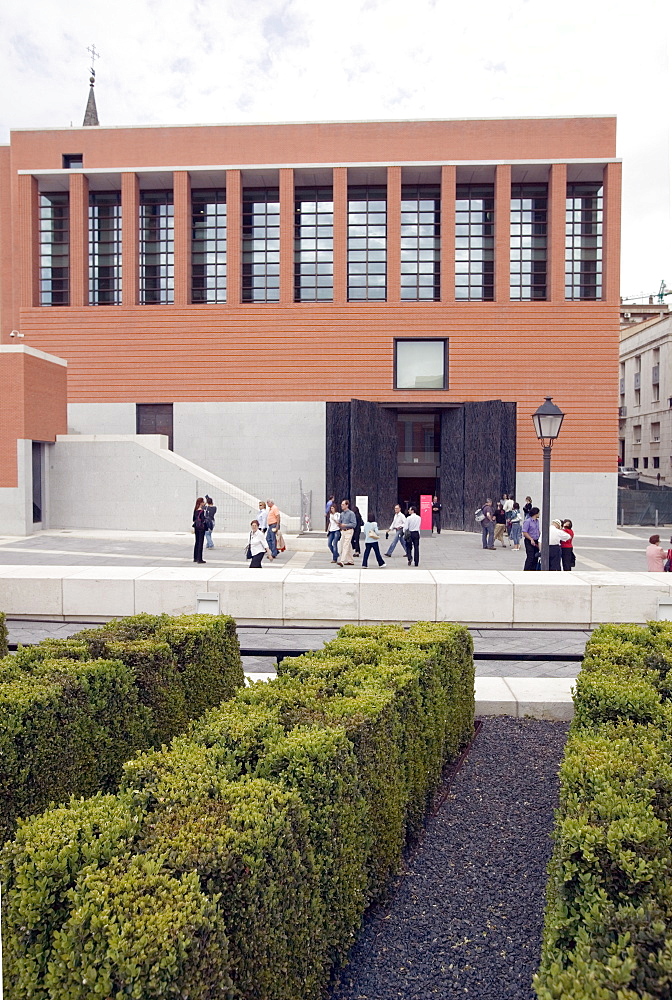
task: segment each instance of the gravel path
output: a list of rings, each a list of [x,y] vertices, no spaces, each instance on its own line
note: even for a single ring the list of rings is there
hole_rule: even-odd
[[[530,1000],[534,996],[530,983],[539,961],[547,864],[551,847],[550,837],[557,800],[557,773],[567,733],[567,724],[500,717],[486,719],[461,769],[452,780],[447,799],[428,824],[424,840],[407,862],[402,875],[394,883],[389,901],[370,911],[349,962],[331,992],[331,1000],[421,1000],[428,998],[483,1000]]]

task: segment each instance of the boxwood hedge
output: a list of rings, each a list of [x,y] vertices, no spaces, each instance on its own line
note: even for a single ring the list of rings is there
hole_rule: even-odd
[[[13,997],[62,1000],[67,997],[180,996],[245,1000],[315,1000],[323,994],[331,969],[345,960],[367,905],[382,893],[399,864],[405,843],[417,833],[445,763],[469,740],[473,727],[473,659],[470,635],[459,626],[422,624],[410,628],[345,628],[322,652],[285,660],[274,683],[253,685],[196,720],[168,746],[146,750],[127,762],[118,795],[79,800],[19,824],[16,840],[1,855],[6,952],[6,981]],[[143,640],[136,635],[117,637],[120,642]],[[174,645],[191,640],[184,633]]]
[[[65,640],[49,640],[0,659],[0,838],[4,839],[13,832],[18,817],[40,812],[51,802],[117,788],[123,764],[138,750],[169,741],[207,708],[231,697],[244,680],[233,619],[223,616],[138,616],[111,622],[97,630],[85,631]]]
[[[533,985],[540,1000],[650,1000],[672,996],[672,704],[668,677],[672,660],[672,629],[668,623],[655,623],[646,626],[601,626],[590,639],[575,694],[575,713],[560,773],[561,788],[554,849],[550,865],[541,967]]]

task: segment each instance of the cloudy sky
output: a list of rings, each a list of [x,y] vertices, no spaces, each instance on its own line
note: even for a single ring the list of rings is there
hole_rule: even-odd
[[[89,45],[98,48],[96,96],[101,125],[111,125],[618,114],[618,154],[624,161],[622,293],[628,296],[656,292],[663,278],[672,289],[672,243],[670,227],[670,123],[672,109],[669,49],[672,32],[670,5],[662,0],[568,0],[563,4],[531,0],[489,0],[459,4],[451,0],[115,0],[35,0],[23,5],[15,0],[0,12],[0,142],[7,142],[11,128],[81,125],[88,91]]]

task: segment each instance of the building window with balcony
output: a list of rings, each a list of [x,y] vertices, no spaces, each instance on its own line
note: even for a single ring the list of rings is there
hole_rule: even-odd
[[[69,214],[69,196],[67,192],[40,193],[39,210],[40,263],[40,304],[44,306],[69,306],[69,251],[70,237]]]
[[[294,301],[332,301],[334,280],[333,233],[333,192],[331,187],[298,187],[295,191],[295,233]]]
[[[510,299],[515,300],[545,300],[547,296],[547,218],[548,190],[546,184],[512,184],[511,196],[510,235]]]
[[[652,402],[658,402],[660,399],[660,387],[658,381],[652,385]]]
[[[139,264],[140,286],[140,304],[171,304],[174,300],[174,210],[172,190],[140,191],[140,257]]]
[[[119,191],[100,192],[92,190],[89,195],[88,223],[89,229],[89,305],[121,305],[122,283],[122,236],[121,195]]]
[[[192,303],[226,303],[227,220],[226,194],[224,189],[198,189],[191,192],[192,210],[192,226],[191,249],[192,254],[191,299]]]
[[[280,205],[278,188],[245,188],[243,194],[242,237],[243,241],[242,264],[242,302],[278,302],[280,297]]]
[[[660,442],[660,422],[651,422],[651,442]]]
[[[373,300],[384,301],[386,297],[386,253],[387,219],[386,187],[370,185],[356,186],[348,187],[348,301]]]
[[[456,194],[455,280],[455,295],[457,300],[494,301],[494,184],[458,184]]]
[[[565,299],[570,300],[597,300],[602,298],[603,235],[603,187],[601,182],[586,183],[568,183],[566,203],[565,256]]]
[[[440,301],[440,185],[403,185],[401,195],[401,299],[407,301],[429,300]]]
[[[448,388],[447,343],[445,339],[400,339],[394,341],[394,389],[444,389]]]
[[[633,443],[637,444],[641,443],[641,425],[633,425]]]

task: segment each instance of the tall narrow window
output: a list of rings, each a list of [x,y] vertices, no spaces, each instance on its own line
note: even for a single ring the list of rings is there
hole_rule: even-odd
[[[140,191],[140,303],[145,304],[171,304],[174,300],[174,216],[173,191]]]
[[[243,210],[242,229],[243,243],[242,266],[242,302],[278,302],[280,292],[280,209],[278,188],[246,188],[243,193]]]
[[[44,306],[69,306],[69,195],[64,191],[54,193],[40,193],[40,304]]]
[[[331,187],[300,187],[295,190],[295,261],[294,272],[295,278],[294,301],[333,300],[334,267],[333,250],[333,193]]]
[[[546,300],[547,293],[547,184],[513,184],[511,192],[510,239],[510,299],[515,300]]]
[[[382,186],[349,186],[348,195],[348,300],[386,300],[386,188]]]
[[[105,192],[92,191],[89,196],[89,305],[116,305],[121,303],[122,239],[121,216],[121,195],[119,191]]]
[[[568,183],[566,205],[565,276],[565,297],[569,300],[599,300],[602,296],[603,233],[603,188],[601,182],[586,183]]]
[[[440,300],[440,187],[436,185],[403,185],[401,195],[401,300]]]
[[[494,300],[494,184],[458,184],[456,194],[455,288],[456,299],[490,301]]]
[[[225,191],[221,189],[192,191],[192,303],[221,303],[226,302],[227,211]]]

